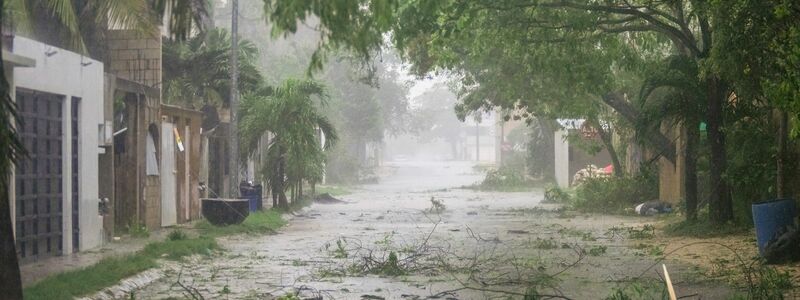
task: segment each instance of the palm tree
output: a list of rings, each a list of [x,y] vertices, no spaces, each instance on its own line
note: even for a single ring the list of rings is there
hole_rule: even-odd
[[[25,153],[24,148],[16,133],[13,125],[17,120],[15,105],[9,95],[9,85],[5,77],[5,71],[0,71],[0,115],[0,157],[4,158],[0,160],[0,294],[9,299],[22,299],[22,285],[19,270],[16,247],[12,228],[10,200],[6,197],[9,195],[10,173],[12,166],[20,155]],[[0,53],[0,70],[5,70],[2,55]],[[0,13],[0,29],[4,19]],[[4,39],[0,39],[1,48]]]
[[[259,139],[267,132],[273,133],[274,137],[269,143],[266,160],[262,168],[262,173],[267,180],[273,194],[273,205],[286,209],[289,204],[286,197],[286,189],[291,188],[294,196],[302,196],[302,182],[307,181],[313,185],[322,180],[325,159],[324,150],[330,149],[338,139],[336,131],[330,121],[318,111],[321,106],[325,106],[328,96],[323,85],[313,80],[293,80],[289,79],[277,88],[265,88],[256,93],[247,94],[243,98],[241,109],[240,131],[242,144],[241,149],[244,154],[251,154],[256,150]],[[326,140],[323,145],[319,135],[320,131]]]
[[[204,105],[227,106],[230,95],[230,57],[231,41],[229,33],[224,29],[212,29],[204,34],[195,36],[185,41],[168,41],[164,43],[163,56],[164,99],[166,103],[175,104],[196,109]],[[248,93],[255,90],[263,79],[256,66],[257,56],[257,47],[251,42],[247,40],[239,40],[239,90],[243,93]]]
[[[208,8],[210,3],[206,0],[37,0],[7,0],[4,7],[18,31],[29,34],[46,43],[82,53],[87,53],[96,58],[101,58],[104,47],[105,33],[110,27],[132,29],[152,34],[157,32],[157,25],[168,15],[166,28],[172,38],[183,40],[195,31],[202,32],[210,25]]]

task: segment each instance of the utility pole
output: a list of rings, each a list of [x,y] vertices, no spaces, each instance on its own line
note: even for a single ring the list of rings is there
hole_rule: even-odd
[[[238,43],[239,39],[238,34],[238,0],[232,0],[231,35],[231,51],[230,55],[231,73],[231,79],[230,112],[229,147],[229,157],[230,187],[229,194],[230,198],[239,198],[239,177],[240,173],[239,164],[239,147],[238,124],[239,97],[238,84]]]

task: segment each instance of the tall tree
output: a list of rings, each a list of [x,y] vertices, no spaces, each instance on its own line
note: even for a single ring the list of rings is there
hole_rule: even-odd
[[[568,51],[573,44],[563,42],[585,39],[599,39],[610,35],[620,40],[643,41],[641,37],[652,36],[659,40],[669,41],[677,52],[689,58],[700,67],[707,59],[713,47],[712,6],[706,1],[609,1],[597,2],[564,0],[554,1],[513,0],[495,1],[484,0],[478,1],[455,0],[445,1],[410,0],[406,1],[356,1],[334,4],[323,1],[311,1],[290,5],[276,1],[265,1],[268,14],[279,30],[290,31],[296,30],[298,22],[310,15],[318,15],[324,42],[320,49],[343,46],[364,54],[363,50],[380,42],[379,34],[392,29],[395,45],[418,57],[416,65],[428,70],[430,66],[451,66],[462,61],[471,52],[452,46],[450,36],[458,36],[459,40],[486,43],[485,48],[501,45],[495,49],[498,58],[507,54],[507,46],[538,44],[548,46],[562,45],[560,51]],[[730,92],[728,83],[714,73],[704,71],[700,80],[706,91],[706,118],[711,155],[711,194],[710,198],[711,218],[715,223],[723,223],[733,219],[732,204],[726,179],[723,175],[727,167],[727,156],[723,126],[723,114]],[[493,18],[483,25],[504,29],[494,31],[501,34],[510,26],[517,29],[516,39],[506,39],[505,43],[491,43],[473,36],[475,22],[487,18]],[[625,100],[622,93],[608,90],[599,97],[623,116],[634,121],[640,116]],[[650,132],[644,135],[653,138],[665,156],[674,161],[673,147],[658,132]],[[576,83],[587,83],[580,75],[607,74],[576,68],[564,74],[578,77]],[[551,55],[553,51],[527,52],[530,57]],[[595,45],[595,54],[610,49],[605,45]],[[632,49],[647,47],[647,43],[637,43]],[[585,62],[577,58],[573,63],[585,66]],[[445,55],[435,56],[437,50],[444,50]],[[385,20],[401,20],[394,24]]]
[[[197,109],[205,105],[212,105],[218,107],[227,107],[229,102],[231,81],[230,74],[230,61],[231,41],[229,33],[223,29],[212,29],[203,34],[197,35],[185,41],[168,41],[164,44],[163,53],[164,102]],[[258,51],[254,44],[248,40],[239,40],[239,90],[243,93],[248,93],[256,90],[262,82],[262,77],[256,66],[256,62]]]
[[[303,181],[307,180],[313,184],[322,179],[325,158],[323,151],[331,148],[338,140],[337,133],[330,121],[320,113],[320,107],[326,105],[327,95],[324,86],[313,80],[289,80],[278,87],[264,89],[258,92],[245,95],[242,104],[241,119],[239,124],[242,144],[241,149],[242,153],[252,154],[257,148],[259,139],[267,132],[274,134],[267,149],[267,157],[261,170],[271,188],[278,207],[288,208],[289,203],[286,196],[286,189],[293,188],[301,191]],[[325,137],[323,145],[317,130]]]

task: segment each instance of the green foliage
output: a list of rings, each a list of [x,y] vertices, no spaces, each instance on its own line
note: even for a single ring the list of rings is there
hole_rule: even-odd
[[[562,189],[556,185],[549,185],[545,190],[543,200],[544,203],[551,203],[570,204],[572,197],[570,193]]]
[[[591,256],[600,256],[606,253],[607,249],[607,247],[602,245],[598,245],[591,247],[587,253],[588,254]]]
[[[559,246],[557,242],[553,239],[545,239],[537,238],[533,243],[532,247],[536,249],[547,250],[555,249],[559,248]]]
[[[225,107],[229,106],[231,86],[230,78],[231,68],[230,60],[231,40],[230,34],[224,29],[215,28],[204,34],[197,35],[186,41],[166,41],[163,46],[163,78],[165,103],[196,109],[209,105],[216,107]],[[262,76],[255,66],[258,50],[252,42],[247,40],[239,40],[239,76],[238,87],[241,94],[256,92],[262,83]]]
[[[628,227],[627,230],[628,238],[633,239],[651,239],[655,237],[655,227],[650,224],[645,224],[640,228],[632,227]]]
[[[675,236],[683,236],[701,238],[708,238],[724,236],[744,233],[749,231],[751,224],[731,224],[715,225],[705,219],[699,219],[694,221],[687,220],[670,223],[665,226],[663,231],[668,235]]]
[[[199,237],[201,238],[149,243],[143,250],[129,256],[107,258],[90,267],[58,274],[47,278],[31,286],[24,289],[25,299],[45,299],[49,300],[72,299],[92,293],[117,283],[121,280],[158,265],[157,260],[162,258],[177,259],[196,254],[208,254],[212,251],[220,249],[215,240],[207,237]]]
[[[619,177],[587,178],[582,184],[575,188],[575,196],[572,205],[577,210],[590,212],[613,213],[622,213],[627,210],[629,211],[637,204],[653,200],[658,198],[658,184],[657,177],[649,172],[643,171],[640,175]]]
[[[398,256],[394,251],[390,251],[387,259],[377,271],[378,274],[389,276],[400,276],[406,273],[398,263]]]
[[[498,191],[525,191],[537,186],[540,182],[529,179],[524,171],[524,166],[520,167],[519,165],[510,164],[506,164],[497,169],[491,168],[486,171],[486,174],[483,180],[480,184],[469,187],[481,190]]]
[[[614,288],[611,294],[604,299],[608,300],[626,300],[649,299],[670,299],[665,286],[665,285],[658,281],[653,279],[636,279],[635,281],[628,283],[624,283],[619,287]]]
[[[285,225],[286,221],[282,217],[281,213],[275,210],[252,212],[241,224],[224,226],[215,226],[211,224],[206,220],[202,220],[196,223],[195,227],[201,234],[209,236],[217,236],[239,234],[266,234],[275,232],[279,228]]]
[[[175,39],[185,39],[189,33],[205,29],[209,5],[205,0],[194,0],[170,1],[163,0],[147,1],[130,0],[114,1],[91,0],[87,1],[61,0],[31,1],[25,0],[10,0],[5,3],[3,13],[11,17],[12,21],[21,33],[43,40],[47,43],[81,53],[97,54],[105,45],[98,42],[105,37],[104,31],[108,30],[107,24],[114,24],[120,28],[132,29],[145,34],[151,34],[158,29],[154,20],[162,20],[168,13],[170,18],[169,31]]]
[[[126,229],[128,234],[129,234],[134,238],[146,238],[150,236],[150,234],[149,229],[143,224],[141,224],[137,221],[135,221],[128,225]]]
[[[184,240],[188,238],[187,234],[181,230],[179,229],[174,229],[168,234],[167,238],[171,241]]]
[[[280,86],[244,96],[241,108],[240,130],[242,158],[247,158],[255,151],[262,136],[268,132],[274,133],[274,137],[270,141],[261,173],[272,189],[280,194],[280,205],[284,208],[288,208],[285,193],[287,188],[296,187],[306,180],[314,183],[322,180],[325,157],[324,151],[331,149],[338,139],[335,128],[328,119],[320,113],[320,106],[326,106],[327,94],[323,85],[313,80],[287,80]],[[320,138],[320,132],[324,138],[324,145]]]
[[[342,259],[348,257],[348,253],[345,247],[346,243],[347,242],[341,239],[337,239],[336,242],[336,248],[330,252],[334,258]],[[330,246],[326,244],[326,249]]]
[[[749,291],[750,299],[785,299],[784,293],[793,288],[792,278],[791,274],[785,271],[780,271],[772,267],[765,266],[758,269],[756,273],[757,280],[754,287]]]

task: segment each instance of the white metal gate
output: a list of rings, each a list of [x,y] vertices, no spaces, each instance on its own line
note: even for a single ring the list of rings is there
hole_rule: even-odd
[[[162,227],[176,225],[177,221],[176,188],[175,144],[173,129],[173,123],[162,122],[161,163],[161,168],[160,172],[161,178],[161,223]]]

